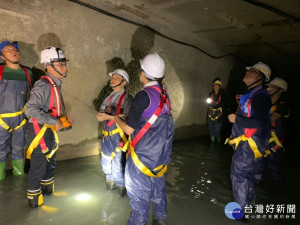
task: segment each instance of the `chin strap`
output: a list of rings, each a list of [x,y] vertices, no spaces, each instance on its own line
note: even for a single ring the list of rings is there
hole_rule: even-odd
[[[121,85],[124,80],[123,78],[122,80],[119,84],[114,86],[110,86],[110,87],[115,88]]]
[[[251,84],[247,86],[248,89],[255,84],[263,79],[262,76],[261,78],[257,80]]]
[[[65,74],[60,73],[55,67],[52,62],[51,64],[50,62],[50,66],[61,76],[65,78],[66,77],[68,76]]]
[[[275,92],[270,95],[270,97],[274,96],[275,94],[281,90],[282,89],[277,89]]]

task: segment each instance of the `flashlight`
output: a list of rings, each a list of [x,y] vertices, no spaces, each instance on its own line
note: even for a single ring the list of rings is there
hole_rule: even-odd
[[[212,99],[211,98],[207,98],[206,101],[208,104],[212,103]]]

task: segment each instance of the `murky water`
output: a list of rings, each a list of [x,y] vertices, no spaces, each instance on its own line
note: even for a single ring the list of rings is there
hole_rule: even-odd
[[[6,180],[0,184],[0,224],[19,225],[70,225],[125,225],[130,213],[129,200],[127,196],[120,198],[117,190],[110,191],[105,189],[105,178],[101,170],[99,162],[99,155],[80,159],[61,162],[58,162],[55,177],[55,195],[51,197],[44,197],[44,206],[32,210],[27,204],[26,193],[26,186],[27,178],[15,178],[9,171]],[[205,136],[195,139],[174,142],[172,161],[168,168],[167,176],[168,220],[168,225],[238,224],[244,223],[228,219],[224,213],[224,206],[233,200],[231,191],[230,172],[230,166],[233,149],[222,145],[210,145]],[[294,159],[288,159],[285,164],[286,186],[282,188],[273,185],[271,180],[267,178],[263,186],[257,188],[257,197],[256,204],[294,204],[299,203],[299,185],[297,181],[300,175],[298,162]],[[271,224],[297,224],[295,219],[255,219],[248,220],[246,224],[256,224],[260,225]],[[152,213],[149,214],[149,225],[152,220]],[[296,218],[300,217],[298,212]]]

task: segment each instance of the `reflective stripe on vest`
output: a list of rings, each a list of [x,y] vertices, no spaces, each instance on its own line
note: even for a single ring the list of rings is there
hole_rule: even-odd
[[[130,154],[134,163],[140,171],[147,175],[147,176],[160,178],[167,170],[167,165],[161,165],[157,167],[152,171],[145,166],[139,159],[137,155],[134,150],[134,148],[136,145],[140,140],[147,132],[157,119],[159,116],[166,101],[169,106],[167,94],[163,96],[161,96],[161,100],[159,105],[156,111],[155,112],[146,123],[143,127],[137,134],[130,144]],[[160,89],[154,86],[149,87],[153,88],[160,93],[162,93]],[[156,175],[156,171],[160,171],[157,173]]]

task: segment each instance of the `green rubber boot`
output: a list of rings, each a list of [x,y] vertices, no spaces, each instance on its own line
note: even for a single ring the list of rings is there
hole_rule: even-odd
[[[4,180],[4,179],[6,175],[6,162],[0,162],[0,181]]]
[[[215,136],[211,136],[211,142],[212,144],[215,143]]]
[[[221,142],[221,138],[217,138],[217,143],[220,144]]]
[[[20,160],[12,160],[13,174],[15,176],[23,176],[24,174],[24,160],[22,159]]]

